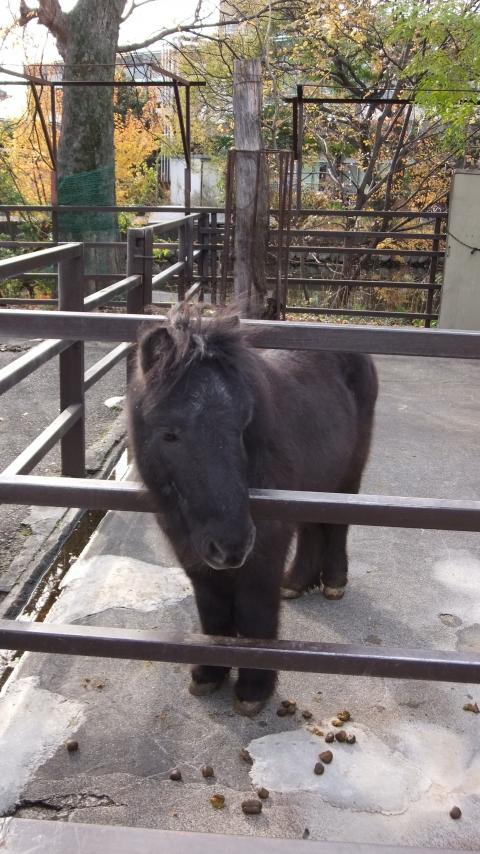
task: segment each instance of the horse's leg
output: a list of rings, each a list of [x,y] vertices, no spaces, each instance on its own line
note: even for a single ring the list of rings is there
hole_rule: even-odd
[[[210,635],[231,636],[235,635],[233,613],[233,581],[230,575],[225,574],[221,571],[209,571],[207,575],[190,575],[203,632]],[[219,688],[228,675],[230,668],[206,665],[194,665],[191,669],[191,682],[189,688],[191,694],[202,696],[211,693]]]
[[[254,553],[244,566],[237,571],[235,605],[235,624],[238,636],[263,639],[273,639],[277,637],[280,600],[280,586],[283,569],[291,532],[274,523],[261,532],[257,526],[257,540]],[[275,689],[277,674],[275,670],[260,670],[249,668],[240,668],[238,679],[234,688],[236,700],[235,705],[237,711],[248,716],[253,716],[261,710]]]
[[[281,590],[282,598],[287,599],[297,598],[305,591],[321,584],[322,567],[325,549],[325,543],[324,526],[319,524],[306,524],[299,527],[296,554],[293,562],[283,579]]]
[[[342,598],[344,594],[347,582],[348,570],[348,560],[346,546],[348,531],[348,525],[324,525],[326,548],[322,577],[323,581],[323,593],[326,598],[337,600]]]
[[[236,607],[236,624],[239,635],[244,637],[268,639],[273,639],[277,638],[279,603],[279,586],[274,590],[261,589],[245,585],[237,592]],[[235,708],[242,714],[253,716],[261,710],[275,689],[277,674],[274,670],[259,670],[248,668],[240,668],[238,678],[234,688],[235,696]]]

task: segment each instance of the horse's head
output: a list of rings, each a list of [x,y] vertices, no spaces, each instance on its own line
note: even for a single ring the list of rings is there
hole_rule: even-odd
[[[131,398],[131,431],[138,468],[146,484],[157,498],[167,521],[170,510],[181,517],[183,530],[188,532],[189,544],[200,560],[215,569],[237,568],[243,565],[253,547],[255,532],[249,509],[247,473],[247,456],[243,436],[253,414],[253,397],[239,369],[239,361],[247,350],[239,334],[238,320],[210,321],[203,325],[198,315],[183,309],[172,316],[168,325],[156,326],[146,331],[139,343],[137,373]],[[169,534],[175,546],[175,530],[169,525]]]

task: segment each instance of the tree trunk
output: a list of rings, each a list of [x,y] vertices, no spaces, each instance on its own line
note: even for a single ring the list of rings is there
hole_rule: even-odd
[[[243,300],[248,296],[248,309],[251,314],[261,313],[267,292],[266,281],[266,264],[268,229],[268,204],[267,167],[261,128],[262,104],[262,84],[261,61],[257,59],[245,60],[236,60],[234,68],[233,107],[235,127],[235,234],[234,257],[234,296]]]
[[[58,158],[58,204],[77,204],[110,206],[115,204],[115,177],[113,105],[113,92],[110,86],[64,86],[63,93]],[[65,64],[64,81],[87,80],[109,81],[114,78],[116,53],[121,15],[126,0],[78,0],[73,10],[64,16],[64,39],[56,39]],[[116,233],[116,216],[112,214],[62,214],[59,218],[60,239],[93,240],[114,240]]]

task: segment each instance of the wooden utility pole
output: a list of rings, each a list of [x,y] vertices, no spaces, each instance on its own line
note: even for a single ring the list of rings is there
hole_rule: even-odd
[[[266,263],[268,232],[268,201],[267,168],[261,127],[262,105],[262,76],[260,59],[236,60],[234,67],[233,100],[235,155],[235,225],[234,260],[234,297],[243,299],[250,294],[249,309],[251,314],[257,314],[263,307],[267,291],[266,280]]]

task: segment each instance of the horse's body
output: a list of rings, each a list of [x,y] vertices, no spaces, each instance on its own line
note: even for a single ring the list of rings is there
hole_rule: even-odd
[[[269,520],[258,520],[254,526],[249,513],[248,488],[267,488],[356,493],[369,450],[377,388],[376,371],[369,356],[343,353],[264,351],[253,348],[232,319],[202,322],[184,308],[165,326],[153,326],[140,341],[137,371],[130,388],[130,434],[140,475],[158,501],[159,521],[192,582],[203,629],[206,634],[274,639],[277,634],[280,594],[292,597],[311,587],[322,585],[327,598],[341,598],[347,581],[346,525],[304,524],[297,528],[297,554],[284,579],[286,557],[296,526]],[[257,711],[274,690],[276,673],[241,668],[235,690],[238,705],[245,714]],[[192,669],[191,693],[206,693],[220,685],[228,673],[228,668],[197,666]]]

